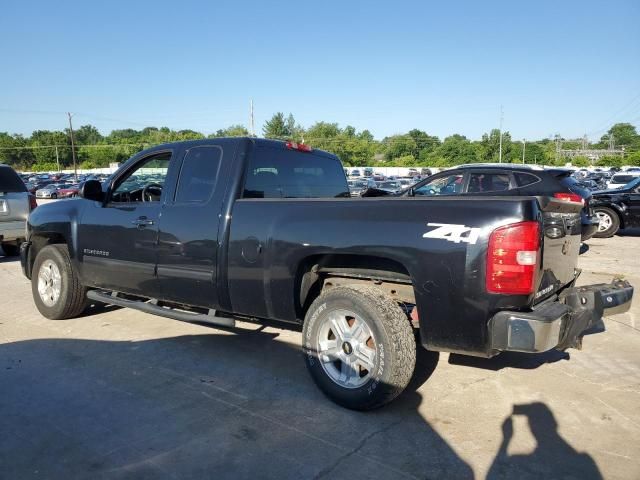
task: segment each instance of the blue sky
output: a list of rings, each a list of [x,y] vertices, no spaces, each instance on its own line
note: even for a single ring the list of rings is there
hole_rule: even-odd
[[[76,112],[75,125],[91,123],[105,133],[116,128],[140,128],[151,125],[211,132],[235,123],[247,124],[249,100],[254,99],[257,131],[275,111],[291,112],[304,127],[321,120],[370,129],[376,138],[417,128],[442,137],[458,132],[474,139],[499,124],[500,105],[504,105],[504,127],[515,138],[542,138],[558,132],[568,137],[586,134],[596,139],[615,121],[629,121],[640,126],[640,1],[588,1],[388,2],[325,1],[321,2],[209,1],[111,1],[103,2],[12,2],[3,6],[0,24],[3,69],[0,78],[0,131],[29,134],[36,129],[64,129],[67,111]]]

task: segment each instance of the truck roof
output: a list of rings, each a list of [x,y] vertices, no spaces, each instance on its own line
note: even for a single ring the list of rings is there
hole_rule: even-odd
[[[174,147],[178,145],[189,147],[201,145],[214,145],[227,142],[231,143],[250,142],[257,146],[276,148],[284,148],[287,142],[286,141],[262,138],[245,136],[241,137],[220,137],[201,139],[189,140],[174,142],[170,142],[154,146],[147,150],[154,149],[152,150]],[[312,147],[312,154],[335,158],[336,155],[326,151]]]

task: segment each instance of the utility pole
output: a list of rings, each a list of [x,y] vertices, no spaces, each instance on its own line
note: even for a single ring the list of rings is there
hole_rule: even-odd
[[[610,133],[609,136],[609,150],[614,150],[615,143],[614,142],[614,137],[612,133]]]
[[[58,147],[56,144],[55,149],[57,165],[58,172],[61,172],[60,168],[59,155],[58,151]]]
[[[252,137],[255,137],[254,118],[254,108],[253,101],[251,98],[250,103],[250,133]]]
[[[72,119],[72,114],[68,112],[67,111],[69,121],[70,131],[70,135],[72,151],[72,155],[74,171],[74,179],[76,183],[77,181],[77,171],[76,158],[75,147],[74,136],[71,117]]]
[[[525,164],[525,157],[526,143],[526,139],[523,139],[523,150],[522,159],[522,163]]]
[[[502,137],[503,117],[503,107],[501,104],[500,111],[500,118],[499,139],[499,163],[502,163]]]

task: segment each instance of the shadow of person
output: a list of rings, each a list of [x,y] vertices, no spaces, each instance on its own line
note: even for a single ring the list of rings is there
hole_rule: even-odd
[[[577,451],[558,434],[558,425],[552,412],[544,403],[535,402],[529,404],[515,405],[512,414],[502,424],[503,440],[487,476],[487,480],[502,479],[556,478],[585,480],[603,478],[593,459],[586,453]],[[526,416],[530,430],[537,443],[535,450],[529,454],[518,454],[508,455],[507,450],[513,437],[513,418],[516,414]]]
[[[136,341],[70,339],[39,339],[0,344],[0,432],[0,462],[6,478],[198,478],[235,479],[252,478],[474,478],[471,468],[418,411],[423,399],[417,388],[424,383],[437,363],[437,354],[421,353],[413,381],[403,395],[387,407],[369,412],[354,412],[335,405],[324,397],[306,373],[297,334],[271,330],[201,330],[196,334]]]

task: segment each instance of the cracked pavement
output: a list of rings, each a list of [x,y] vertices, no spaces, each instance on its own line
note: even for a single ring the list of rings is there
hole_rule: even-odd
[[[419,369],[410,388],[390,406],[367,414],[345,410],[327,401],[310,380],[300,354],[300,333],[243,323],[234,331],[183,323],[130,310],[109,308],[93,311],[90,316],[66,321],[48,321],[38,314],[32,302],[29,282],[22,276],[18,261],[0,257],[0,475],[4,478],[395,478],[640,478],[640,303],[637,298],[630,312],[605,319],[607,332],[585,337],[583,351],[554,352],[533,356],[508,354],[490,360],[421,352]],[[608,282],[618,274],[640,287],[639,230],[609,239],[592,239],[578,266],[584,269],[579,284]]]

